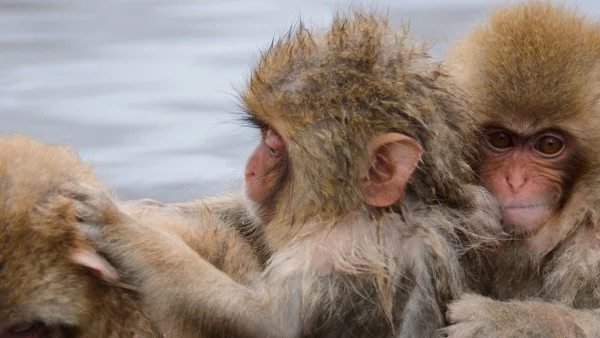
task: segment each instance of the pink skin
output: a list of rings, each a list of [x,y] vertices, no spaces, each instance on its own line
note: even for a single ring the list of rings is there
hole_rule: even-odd
[[[399,133],[387,133],[378,135],[370,142],[369,149],[371,160],[370,166],[364,169],[361,180],[362,185],[365,193],[364,197],[364,202],[371,206],[380,207],[388,207],[397,201],[402,195],[406,184],[420,161],[423,149],[417,141],[406,135]]]
[[[408,136],[398,133],[385,133],[374,138],[369,146],[372,160],[369,167],[363,170],[362,184],[365,191],[365,203],[378,207],[386,207],[396,202],[401,196],[405,185],[418,163],[423,151],[418,142]],[[259,203],[267,198],[281,178],[283,171],[279,170],[287,160],[287,154],[284,139],[272,129],[262,129],[261,136],[261,142],[250,156],[245,171],[246,195],[250,200]]]
[[[562,173],[559,169],[561,164],[570,157],[573,150],[569,139],[565,134],[558,131],[545,130],[529,136],[524,136],[502,129],[491,129],[487,132],[488,136],[482,147],[483,163],[481,169],[481,176],[486,186],[499,201],[502,208],[503,226],[507,230],[522,234],[535,234],[544,223],[551,215],[562,192]],[[559,150],[551,154],[547,154],[540,150],[538,141],[550,136],[564,144]],[[512,139],[501,147],[494,147],[494,138],[489,135],[497,135],[500,131]]]
[[[249,199],[255,202],[260,202],[267,198],[275,186],[283,171],[277,169],[277,167],[283,165],[286,160],[286,153],[285,144],[282,138],[276,132],[271,129],[266,129],[261,132],[261,142],[250,156],[247,163],[245,171],[245,176],[246,194]]]

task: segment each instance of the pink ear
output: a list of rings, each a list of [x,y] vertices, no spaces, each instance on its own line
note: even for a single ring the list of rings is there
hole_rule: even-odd
[[[369,146],[371,163],[366,175],[362,178],[362,182],[364,191],[364,202],[375,207],[388,207],[397,201],[402,195],[407,182],[414,171],[421,157],[423,150],[419,143],[412,138],[406,135],[398,133],[386,133],[375,137]]]
[[[115,282],[119,280],[118,274],[115,268],[106,260],[95,252],[84,249],[74,249],[68,258],[74,263],[83,267],[90,273],[96,277],[108,282]]]

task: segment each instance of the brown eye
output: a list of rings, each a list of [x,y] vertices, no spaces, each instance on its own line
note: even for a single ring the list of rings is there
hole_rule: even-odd
[[[534,147],[537,151],[543,155],[555,155],[559,153],[564,147],[564,142],[559,138],[555,136],[551,135],[546,135],[541,137],[535,142]]]
[[[487,140],[490,146],[496,149],[501,150],[505,150],[512,147],[513,143],[511,135],[506,132],[502,131],[498,131],[487,134]]]

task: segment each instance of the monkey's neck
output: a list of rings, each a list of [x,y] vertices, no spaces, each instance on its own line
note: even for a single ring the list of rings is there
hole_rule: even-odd
[[[263,233],[266,245],[269,251],[273,253],[281,250],[289,246],[293,242],[310,235],[324,230],[323,228],[319,228],[315,222],[307,223],[303,224],[295,223],[290,219],[281,217],[274,217],[272,221],[263,224]]]

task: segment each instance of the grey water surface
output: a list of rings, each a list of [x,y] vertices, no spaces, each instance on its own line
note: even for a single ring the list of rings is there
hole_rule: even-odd
[[[374,1],[255,0],[0,0],[0,134],[24,132],[46,141],[72,144],[83,158],[95,165],[98,175],[124,197],[133,198],[146,197],[169,201],[181,201],[240,187],[245,160],[259,134],[236,120],[239,111],[236,90],[240,88],[259,52],[300,18],[311,25],[328,25],[334,11],[359,4],[387,10],[395,27],[410,20],[410,33],[434,41],[432,56],[442,60],[449,44],[480,20],[500,1],[470,0]],[[600,1],[590,0],[570,2],[593,17],[600,17]]]

